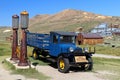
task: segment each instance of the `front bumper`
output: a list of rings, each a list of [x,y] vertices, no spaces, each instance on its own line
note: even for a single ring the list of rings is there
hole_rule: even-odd
[[[87,64],[90,64],[92,62],[77,62],[79,63],[74,62],[70,62],[70,66],[78,67],[79,66]]]
[[[69,62],[70,66],[79,66],[87,64],[88,64],[92,63],[88,61],[88,58],[92,56],[92,54],[90,53],[75,53],[77,54],[72,53],[71,55],[73,55],[69,57]],[[78,61],[77,58],[76,57],[78,57]]]

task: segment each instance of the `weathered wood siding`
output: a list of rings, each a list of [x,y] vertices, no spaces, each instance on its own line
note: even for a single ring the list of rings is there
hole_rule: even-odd
[[[90,37],[86,38],[81,34],[79,34],[76,39],[76,42],[78,45],[83,44],[87,44],[92,45],[99,44],[103,43],[104,39],[102,37],[94,38],[95,37],[88,38]]]
[[[80,44],[87,44],[92,45],[99,44],[103,43],[103,39],[83,39],[83,42]]]

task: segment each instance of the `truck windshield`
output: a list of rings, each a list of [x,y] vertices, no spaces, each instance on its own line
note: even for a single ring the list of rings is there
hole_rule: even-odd
[[[75,36],[60,36],[60,43],[75,43]]]

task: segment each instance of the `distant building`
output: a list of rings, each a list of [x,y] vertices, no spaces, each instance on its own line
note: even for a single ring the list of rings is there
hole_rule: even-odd
[[[120,32],[113,32],[112,35],[116,36],[120,36]]]
[[[119,30],[118,25],[117,27],[115,26],[107,27],[109,26],[105,23],[103,23],[97,26],[91,30],[91,33],[97,33],[101,35],[103,37],[112,36],[112,33],[115,32],[120,32],[120,28]]]
[[[87,44],[92,45],[99,44],[103,43],[103,36],[102,38],[99,34],[95,33],[79,33],[77,37],[77,44],[79,45],[83,44]]]

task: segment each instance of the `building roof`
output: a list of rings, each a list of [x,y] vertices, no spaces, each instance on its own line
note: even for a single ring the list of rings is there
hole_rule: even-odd
[[[112,34],[119,35],[120,35],[120,32],[112,32]]]
[[[70,32],[58,31],[51,31],[51,33],[53,33],[61,35],[73,36],[77,36],[78,35],[74,32]]]
[[[101,24],[95,27],[96,28],[107,28],[108,27],[106,23],[101,23]]]
[[[103,37],[96,33],[80,33],[77,35],[82,35],[84,38],[89,39],[102,39]]]

